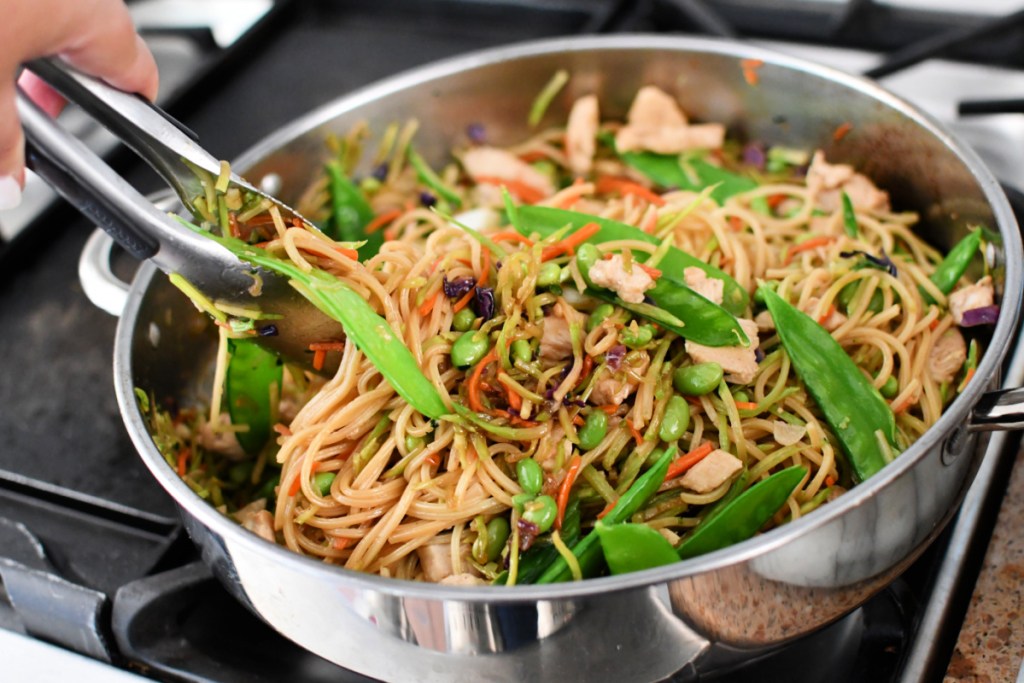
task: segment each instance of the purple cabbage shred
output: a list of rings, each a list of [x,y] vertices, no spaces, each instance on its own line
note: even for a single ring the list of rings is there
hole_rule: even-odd
[[[968,310],[963,313],[962,320],[960,324],[961,327],[971,327],[983,325],[993,324],[997,322],[1000,310],[999,305],[991,305]]]
[[[477,287],[474,294],[471,304],[474,311],[478,316],[482,317],[484,321],[490,320],[494,316],[495,310],[495,298],[493,288],[487,287]]]
[[[627,350],[625,346],[620,344],[613,347],[606,352],[605,356],[605,360],[609,368],[614,371],[618,370],[624,357],[625,357]]]
[[[467,126],[466,133],[469,140],[475,144],[484,144],[486,141],[486,129],[481,123],[474,123]]]
[[[432,193],[425,191],[421,191],[419,197],[421,205],[428,208],[434,206],[437,202],[437,198]]]
[[[539,529],[537,525],[522,519],[518,519],[517,524],[520,541],[519,548],[520,552],[525,552],[532,544],[538,535]]]
[[[765,358],[765,354],[763,350],[758,347],[755,351],[755,359],[757,363],[761,363]]]
[[[744,162],[760,170],[765,169],[766,159],[765,146],[761,143],[753,142],[745,146],[742,155]]]
[[[372,177],[379,181],[384,181],[388,175],[389,169],[389,165],[385,162],[377,165],[371,172]]]
[[[857,249],[852,251],[844,251],[839,254],[843,258],[850,258],[861,254],[867,261],[876,267],[887,272],[894,277],[898,277],[898,271],[896,266],[883,249],[881,257],[877,257],[869,253]]]
[[[443,278],[442,283],[444,294],[451,299],[456,299],[460,298],[470,291],[476,284],[476,280],[471,277],[464,277],[449,281],[445,275]]]

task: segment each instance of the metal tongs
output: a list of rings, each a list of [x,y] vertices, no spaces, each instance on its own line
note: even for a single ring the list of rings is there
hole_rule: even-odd
[[[342,328],[307,301],[283,277],[241,261],[222,245],[186,227],[156,207],[79,140],[71,136],[19,90],[16,104],[26,136],[26,163],[71,204],[111,235],[124,249],[139,259],[148,259],[167,274],[179,274],[211,301],[274,315],[275,334],[252,338],[290,360],[309,365],[309,343],[341,336]],[[221,173],[221,162],[198,145],[196,137],[143,97],[122,92],[53,58],[30,62],[25,67],[86,111],[147,162],[171,186],[184,205],[196,215],[195,200],[205,195],[197,168],[217,178]],[[231,173],[228,186],[263,197],[278,207],[286,224],[296,218],[308,224],[296,211]],[[251,294],[257,272],[263,285],[257,297]]]

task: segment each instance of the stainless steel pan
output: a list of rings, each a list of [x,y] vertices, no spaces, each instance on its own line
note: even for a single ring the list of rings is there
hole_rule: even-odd
[[[235,596],[283,634],[317,654],[358,672],[387,680],[657,680],[682,669],[693,674],[724,668],[816,629],[849,612],[887,584],[921,553],[954,513],[978,463],[993,406],[1019,414],[1014,397],[984,393],[998,386],[998,365],[1010,343],[1021,299],[1021,246],[1016,222],[998,185],[976,156],[926,115],[867,81],[749,46],[693,38],[618,36],[545,41],[478,53],[415,70],[330,103],[259,143],[234,164],[249,180],[271,182],[284,201],[292,201],[320,171],[326,135],[366,118],[377,132],[390,122],[415,116],[424,124],[416,141],[425,155],[439,162],[468,124],[480,122],[496,144],[523,138],[529,102],[556,69],[567,68],[574,77],[547,114],[549,122],[564,122],[569,104],[583,93],[598,92],[606,115],[621,117],[639,86],[654,83],[676,95],[695,119],[727,122],[736,133],[777,144],[825,149],[830,160],[851,162],[891,192],[895,206],[920,211],[928,240],[947,248],[972,224],[983,223],[1000,235],[986,256],[997,277],[1003,311],[973,382],[926,435],[874,478],[807,517],[728,549],[682,563],[640,573],[554,586],[461,588],[403,582],[348,572],[292,553],[244,530],[193,494],[156,451],[135,402],[134,387],[187,402],[214,347],[210,332],[188,302],[149,265],[142,269],[128,293],[116,339],[114,381],[124,420],[144,461],[180,507],[186,525],[204,557]],[[741,59],[762,59],[757,86],[744,81]],[[847,121],[853,128],[841,141],[834,140],[834,129]]]

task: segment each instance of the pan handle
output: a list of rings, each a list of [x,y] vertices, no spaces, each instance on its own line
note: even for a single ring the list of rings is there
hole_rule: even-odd
[[[973,410],[968,427],[969,431],[990,431],[1015,430],[1024,428],[1024,387],[1020,387],[984,393]]]
[[[112,250],[115,242],[104,230],[97,228],[89,238],[80,256],[78,266],[78,276],[84,292],[89,301],[98,308],[116,317],[120,316],[127,302],[130,286],[112,272],[111,265]]]

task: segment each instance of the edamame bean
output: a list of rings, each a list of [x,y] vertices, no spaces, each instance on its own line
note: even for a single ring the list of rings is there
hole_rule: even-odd
[[[670,398],[665,410],[659,430],[659,439],[667,443],[679,440],[689,427],[690,417],[689,403],[681,396],[675,395]]]
[[[600,410],[593,410],[586,418],[584,425],[578,430],[577,434],[581,448],[585,450],[590,450],[596,447],[606,436],[608,425],[608,415]]]
[[[527,363],[531,362],[533,357],[533,351],[528,340],[524,339],[516,339],[511,346],[511,352],[514,360],[518,360]]]
[[[329,495],[331,488],[331,486],[336,476],[336,472],[319,472],[314,475],[314,487],[319,491],[320,495],[325,496]]]
[[[681,393],[686,395],[697,396],[705,395],[717,388],[723,378],[723,369],[718,363],[708,362],[678,368],[673,375],[673,386]]]
[[[467,307],[461,310],[454,315],[452,325],[455,330],[464,332],[472,329],[476,316],[474,312],[471,308]]]
[[[499,516],[491,519],[487,524],[487,545],[486,552],[488,561],[493,561],[499,558],[510,534],[510,527],[509,522],[504,516]]]
[[[899,388],[899,383],[895,376],[890,375],[890,376],[879,390],[883,397],[890,399],[894,398],[898,394]]]
[[[733,393],[733,400],[738,403],[745,403],[750,402],[750,398],[748,393],[744,391],[740,390]]]
[[[539,494],[543,485],[544,475],[542,468],[533,458],[525,458],[516,462],[516,472],[519,483],[524,492],[533,495]]]
[[[537,276],[536,285],[539,287],[549,287],[559,283],[561,271],[561,267],[556,263],[550,261],[541,265]]]
[[[514,508],[521,513],[524,511],[524,506],[535,498],[535,494],[523,493],[512,495],[511,500]]]
[[[480,331],[464,333],[453,343],[450,354],[452,362],[457,368],[467,368],[479,362],[487,353],[490,347],[490,341],[488,335]]]
[[[421,436],[406,435],[405,440],[406,453],[410,453],[424,446],[426,442],[425,438]]]
[[[551,496],[545,495],[541,495],[524,505],[522,519],[537,526],[538,533],[543,533],[549,530],[553,524],[557,516],[557,505],[555,501]]]
[[[590,315],[587,322],[586,328],[588,332],[593,330],[614,313],[614,306],[606,303],[598,306]]]
[[[654,335],[654,328],[649,325],[638,325],[635,330],[631,327],[624,328],[620,334],[620,339],[624,345],[630,348],[638,348],[650,343]]]

